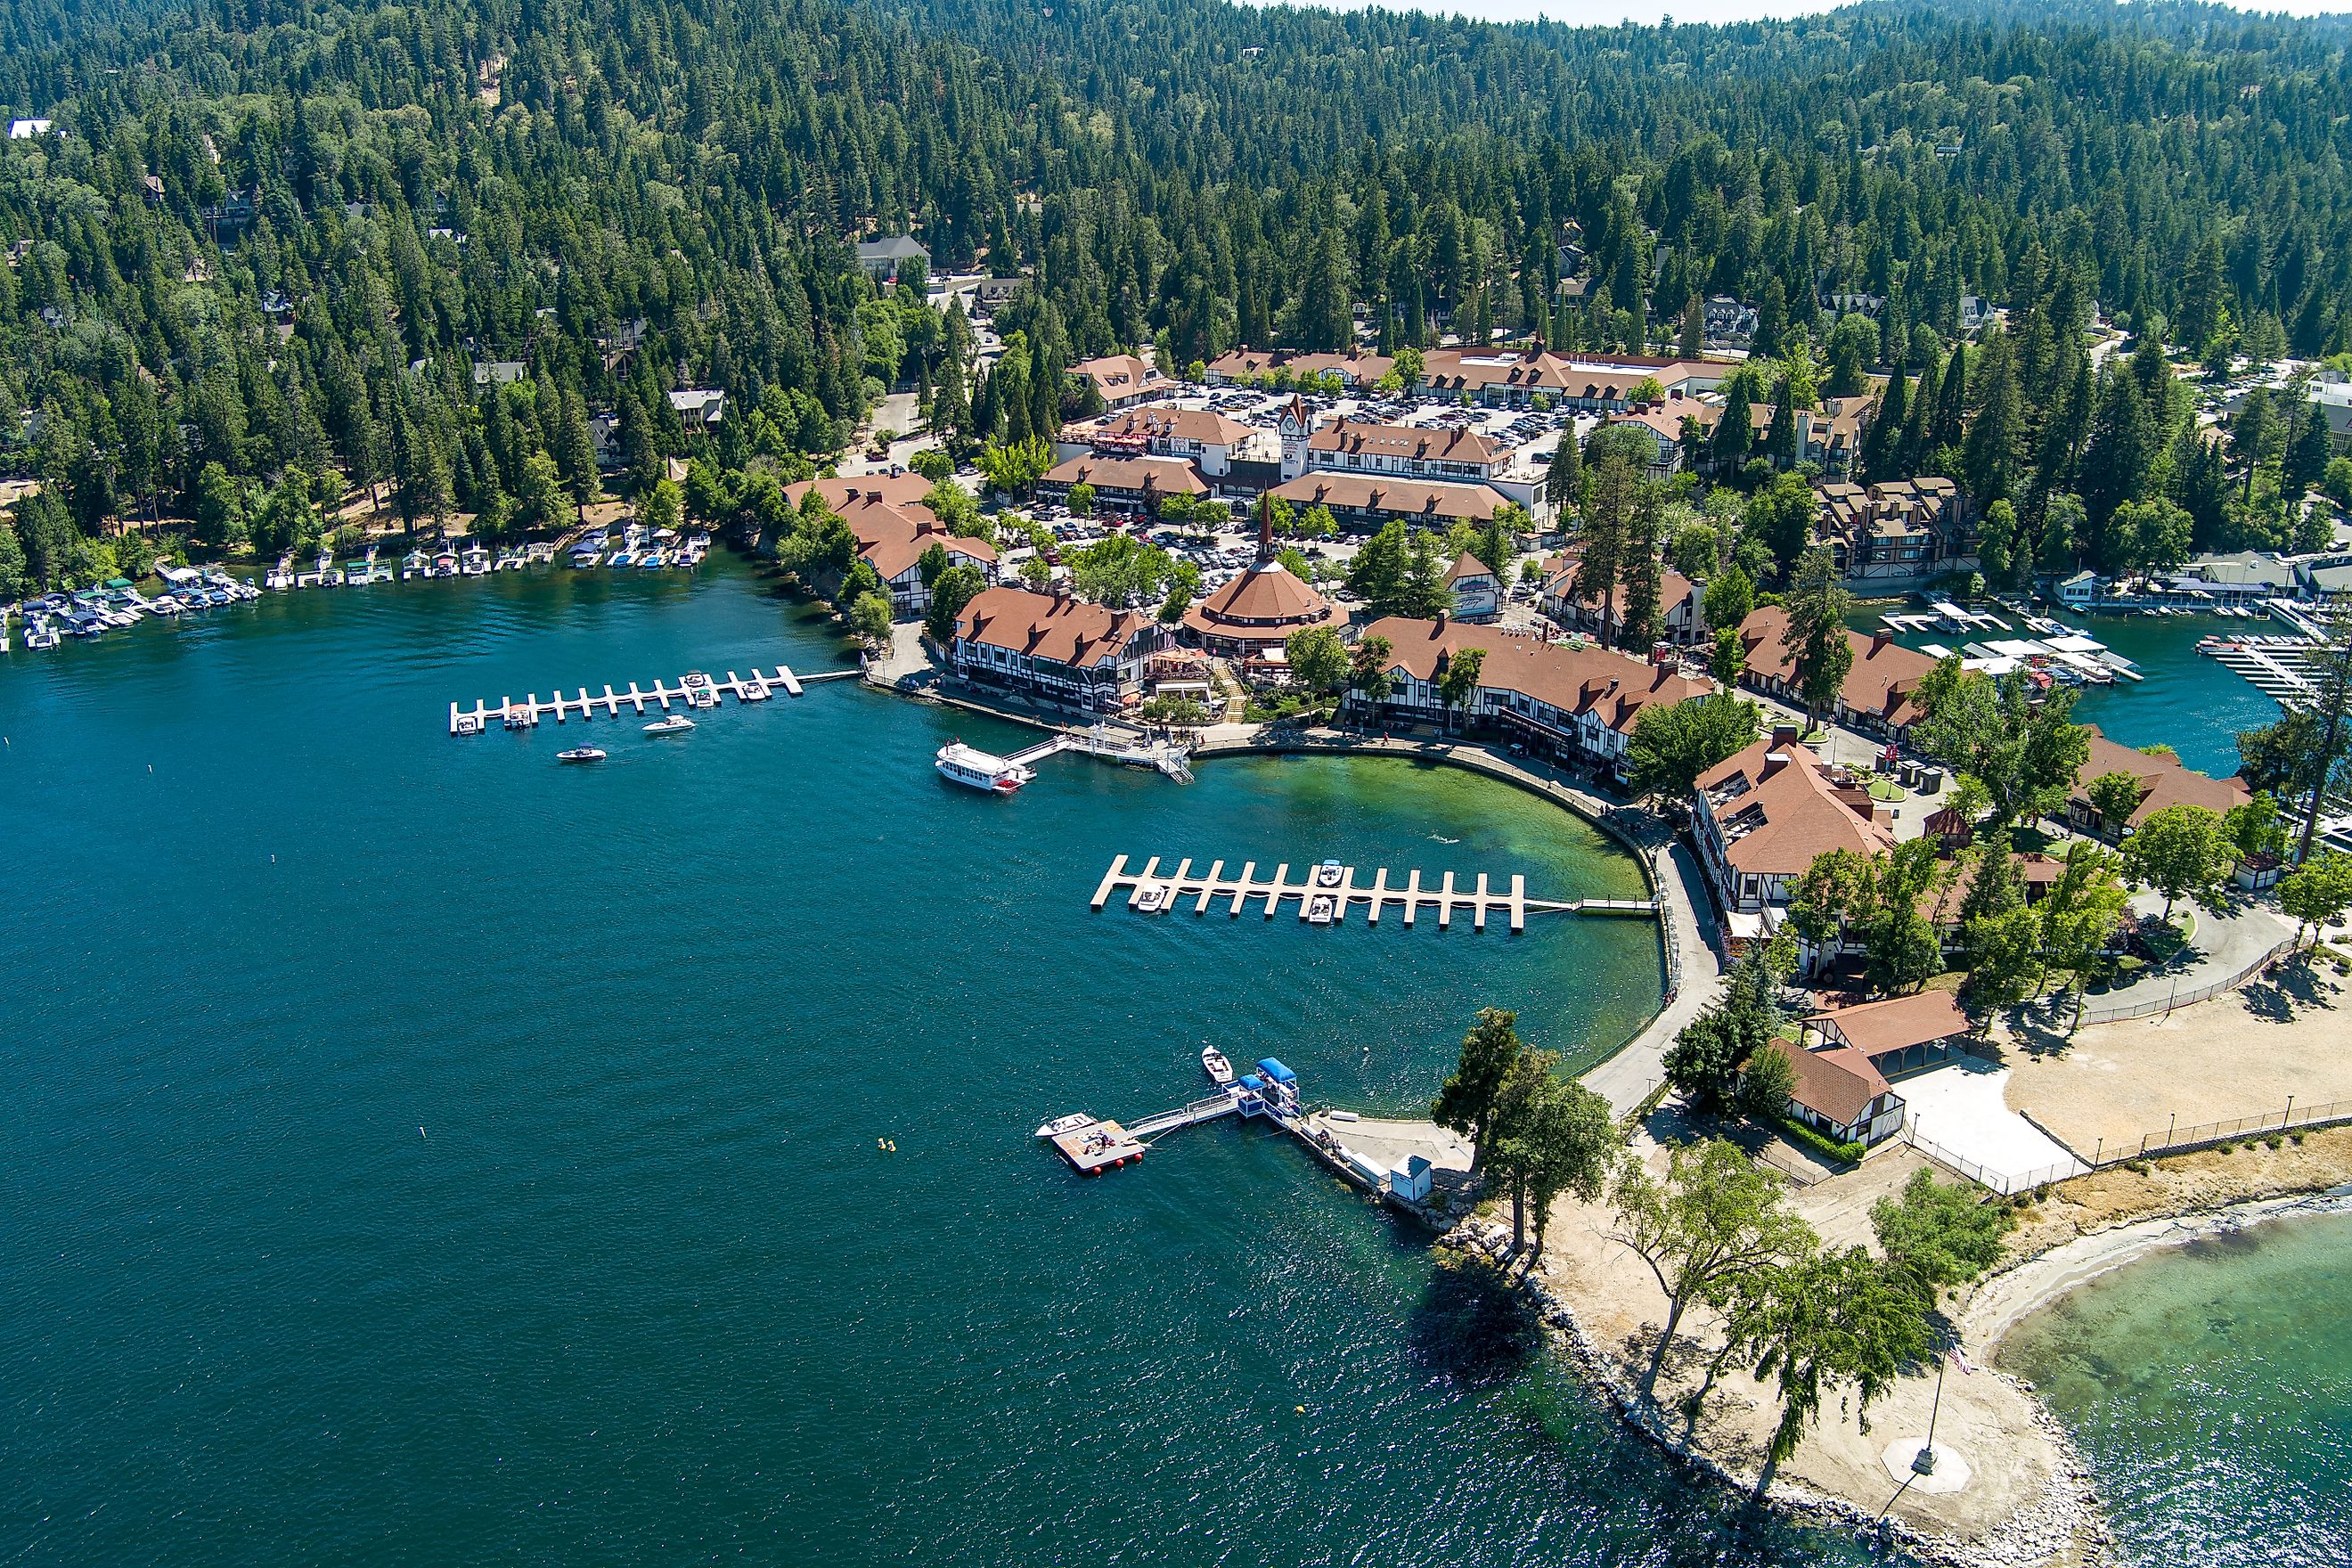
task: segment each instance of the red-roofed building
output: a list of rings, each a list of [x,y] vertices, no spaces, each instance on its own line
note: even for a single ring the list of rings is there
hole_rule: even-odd
[[[1363,628],[1362,638],[1383,637],[1392,647],[1388,670],[1398,683],[1375,717],[1406,723],[1445,723],[1449,717],[1437,687],[1451,661],[1470,648],[1483,650],[1479,685],[1468,707],[1468,721],[1492,723],[1540,754],[1614,773],[1622,771],[1626,743],[1640,712],[1649,706],[1678,704],[1716,691],[1714,683],[1594,647],[1580,647],[1460,622],[1386,617]]]
[[[1974,1026],[1949,991],[1930,990],[1823,1012],[1804,1020],[1802,1027],[1813,1042],[1859,1052],[1878,1073],[1889,1078],[1939,1063],[1965,1048],[1964,1041]]]
[[[1895,839],[1889,825],[1879,820],[1864,780],[1825,766],[1785,729],[1748,747],[1700,776],[1696,786],[1693,836],[1727,916],[1727,930],[1737,943],[1760,939],[1776,931],[1794,884],[1819,856],[1838,848],[1873,856],[1892,850]]]
[[[1177,383],[1135,355],[1114,355],[1083,362],[1071,367],[1071,374],[1087,381],[1108,409],[1118,410],[1147,398],[1176,390]]]
[[[1793,1119],[1835,1142],[1873,1145],[1901,1131],[1906,1103],[1864,1054],[1841,1045],[1811,1051],[1777,1037],[1767,1044],[1790,1060],[1795,1079],[1788,1107]]]
[[[1192,462],[1170,458],[1097,456],[1075,457],[1057,465],[1040,480],[1039,492],[1043,499],[1066,502],[1072,487],[1083,483],[1094,489],[1097,506],[1122,511],[1155,511],[1167,498],[1181,493],[1196,500],[1208,496],[1209,489]]]
[[[2117,842],[2126,828],[2135,828],[2154,812],[2174,805],[2194,805],[2222,815],[2250,801],[2252,794],[2242,780],[2235,776],[2217,780],[2186,767],[2174,754],[2141,752],[2108,740],[2095,724],[2090,727],[2090,755],[2076,773],[2065,819],[2078,831]],[[2126,825],[2108,822],[2089,802],[2088,788],[2094,781],[2110,773],[2125,773],[2136,779],[2139,803]]]
[[[1544,562],[1545,577],[1537,606],[1563,629],[1602,637],[1602,596],[1575,593],[1575,579],[1581,554],[1581,545],[1575,545]],[[1662,564],[1659,577],[1658,638],[1685,647],[1706,644],[1712,635],[1705,616],[1703,588],[1674,569]],[[1624,628],[1625,595],[1621,585],[1610,608],[1607,638],[1613,642]]]
[[[1832,717],[1841,723],[1900,742],[1921,715],[1915,700],[1917,688],[1937,662],[1931,655],[1900,647],[1886,632],[1869,635],[1849,630],[1845,635],[1854,656]],[[1796,686],[1793,657],[1782,641],[1789,624],[1786,609],[1769,605],[1756,609],[1739,627],[1746,663],[1741,683],[1801,707],[1802,698]]]
[[[1146,660],[1165,642],[1165,633],[1151,615],[1110,609],[1060,595],[1044,595],[1004,584],[989,588],[971,601],[960,616],[948,655],[949,669],[958,679],[1091,712],[1116,710],[1137,704]]]

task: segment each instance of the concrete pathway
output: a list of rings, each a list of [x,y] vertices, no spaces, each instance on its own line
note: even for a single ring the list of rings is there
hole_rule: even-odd
[[[1585,1085],[1606,1098],[1619,1117],[1627,1114],[1666,1081],[1662,1059],[1680,1031],[1723,992],[1723,974],[1716,943],[1712,907],[1700,868],[1685,846],[1676,841],[1651,851],[1654,880],[1678,962],[1679,984],[1669,994],[1660,1014],[1625,1047],[1582,1076]]]

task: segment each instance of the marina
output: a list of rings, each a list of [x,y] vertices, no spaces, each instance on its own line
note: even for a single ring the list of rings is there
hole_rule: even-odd
[[[478,700],[469,710],[453,700],[449,708],[449,732],[454,736],[481,734],[495,723],[509,731],[531,729],[550,716],[560,724],[571,718],[619,717],[625,707],[643,717],[650,703],[667,714],[675,701],[692,709],[717,709],[725,695],[745,704],[768,700],[778,688],[797,699],[808,684],[856,678],[862,672],[852,669],[797,675],[788,667],[781,666],[765,675],[755,666],[748,678],[730,670],[723,680],[691,671],[674,686],[657,679],[650,690],[633,681],[625,692],[606,684],[599,696],[581,686],[576,697],[566,697],[560,687],[552,698],[541,700],[533,692],[520,702],[505,696],[495,705]]]
[[[1658,909],[1654,900],[1546,900],[1528,897],[1524,874],[1511,874],[1507,892],[1493,889],[1489,873],[1477,873],[1473,889],[1457,888],[1457,872],[1444,872],[1434,887],[1424,887],[1423,870],[1409,870],[1402,883],[1392,883],[1390,868],[1379,868],[1369,886],[1358,885],[1358,868],[1327,860],[1294,882],[1290,878],[1291,862],[1278,863],[1270,879],[1256,877],[1257,861],[1246,861],[1236,878],[1224,877],[1225,859],[1215,860],[1204,875],[1192,874],[1193,858],[1184,858],[1171,874],[1161,875],[1160,856],[1150,858],[1140,871],[1129,871],[1129,856],[1117,855],[1092,898],[1089,908],[1099,912],[1122,888],[1128,890],[1128,908],[1142,913],[1167,912],[1190,898],[1194,914],[1202,915],[1221,900],[1228,918],[1237,918],[1254,902],[1269,921],[1286,900],[1296,900],[1300,921],[1322,926],[1344,923],[1350,907],[1362,906],[1368,924],[1377,925],[1387,908],[1401,907],[1403,924],[1410,930],[1423,909],[1434,907],[1439,930],[1449,930],[1456,912],[1468,911],[1475,931],[1485,931],[1491,912],[1506,913],[1511,933],[1521,933],[1530,912],[1568,912],[1601,916],[1655,917]]]

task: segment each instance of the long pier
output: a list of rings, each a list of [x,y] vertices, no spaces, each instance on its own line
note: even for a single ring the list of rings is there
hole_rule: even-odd
[[[1195,875],[1189,857],[1169,874],[1160,872],[1161,857],[1150,857],[1140,871],[1129,871],[1128,856],[1117,856],[1091,899],[1090,908],[1098,912],[1124,888],[1129,908],[1143,912],[1165,912],[1190,898],[1195,916],[1219,904],[1230,919],[1254,905],[1270,921],[1285,900],[1297,900],[1297,918],[1308,921],[1318,901],[1328,900],[1328,924],[1344,924],[1350,908],[1362,907],[1368,924],[1377,925],[1388,908],[1402,908],[1403,924],[1410,930],[1424,909],[1434,908],[1439,930],[1449,930],[1456,912],[1468,911],[1475,931],[1485,931],[1491,912],[1505,913],[1512,934],[1522,932],[1529,912],[1571,912],[1598,915],[1656,916],[1657,904],[1652,900],[1542,900],[1528,896],[1524,874],[1511,874],[1507,891],[1494,889],[1488,873],[1476,874],[1475,888],[1459,888],[1456,872],[1444,872],[1434,886],[1424,886],[1423,870],[1410,869],[1400,885],[1387,868],[1379,868],[1369,885],[1359,883],[1357,867],[1341,867],[1337,882],[1322,886],[1312,865],[1298,880],[1290,879],[1290,862],[1278,863],[1270,878],[1258,878],[1256,860],[1245,862],[1237,877],[1224,876],[1225,860],[1215,860],[1205,874]]]
[[[530,729],[550,717],[561,724],[572,718],[618,717],[625,708],[642,717],[651,705],[667,713],[674,703],[707,709],[719,707],[724,695],[746,704],[768,700],[779,688],[793,699],[801,696],[808,684],[857,678],[858,670],[834,670],[801,675],[782,665],[765,674],[755,666],[747,678],[730,670],[723,679],[688,675],[675,685],[657,679],[650,689],[632,681],[625,692],[605,684],[601,694],[592,694],[584,685],[570,697],[560,688],[546,700],[532,693],[520,702],[505,696],[495,705],[478,700],[469,710],[452,701],[448,713],[451,735],[479,735],[494,725],[511,730]]]

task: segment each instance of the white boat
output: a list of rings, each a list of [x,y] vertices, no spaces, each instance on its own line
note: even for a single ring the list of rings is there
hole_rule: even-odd
[[[661,548],[654,548],[646,551],[638,560],[636,563],[640,569],[659,569],[668,564],[665,552]]]
[[[1345,868],[1338,859],[1327,859],[1317,868],[1315,881],[1318,887],[1335,887],[1340,884]]]
[[[594,762],[605,760],[607,754],[604,750],[593,746],[570,749],[557,753],[558,762],[572,763]]]
[[[1068,1132],[1075,1131],[1095,1123],[1096,1120],[1090,1113],[1080,1112],[1067,1114],[1041,1124],[1034,1136],[1042,1139],[1048,1139]]]
[[[1155,912],[1160,910],[1167,900],[1167,888],[1158,884],[1151,884],[1139,889],[1135,906],[1140,912]]]
[[[936,767],[942,777],[968,787],[1000,794],[1011,794],[1034,778],[1030,769],[957,742],[940,748],[936,755]]]
[[[1201,1054],[1202,1063],[1212,1081],[1221,1086],[1234,1082],[1235,1075],[1229,1059],[1213,1047],[1204,1047]]]
[[[670,716],[643,727],[643,733],[651,736],[663,736],[688,731],[696,728],[694,721],[682,716]]]
[[[1335,916],[1336,901],[1328,895],[1317,895],[1308,900],[1305,917],[1309,924],[1327,925],[1333,923]]]

